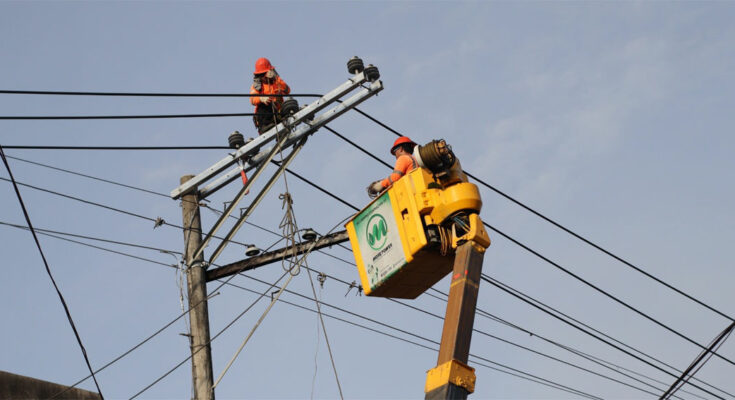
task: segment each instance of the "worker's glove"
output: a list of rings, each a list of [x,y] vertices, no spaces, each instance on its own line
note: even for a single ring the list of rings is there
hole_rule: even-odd
[[[273,69],[269,70],[268,70],[265,75],[266,78],[271,79],[275,78],[277,75],[276,71]]]
[[[261,96],[260,99],[261,103],[265,104],[269,104],[271,100],[270,97],[265,96]]]
[[[379,195],[383,189],[381,182],[382,181],[376,181],[372,183],[367,187],[367,191],[368,195],[371,199],[377,197],[378,193]]]
[[[253,82],[253,87],[256,91],[260,91],[262,89],[262,85],[260,77],[254,77]]]

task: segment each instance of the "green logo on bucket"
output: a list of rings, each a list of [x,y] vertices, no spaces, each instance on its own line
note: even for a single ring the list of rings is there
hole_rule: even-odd
[[[384,218],[379,214],[374,214],[369,220],[366,227],[366,235],[369,246],[374,250],[379,250],[386,244],[387,238],[387,224]]]

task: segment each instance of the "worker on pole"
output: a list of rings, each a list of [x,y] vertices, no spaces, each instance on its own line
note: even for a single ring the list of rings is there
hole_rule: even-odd
[[[373,182],[368,186],[367,190],[369,197],[374,198],[385,190],[395,182],[409,172],[418,167],[418,163],[416,159],[412,154],[416,145],[409,137],[402,136],[395,140],[390,153],[396,157],[396,162],[393,170],[387,178]]]
[[[250,94],[255,96],[250,97],[251,104],[255,106],[255,114],[253,117],[254,123],[259,134],[261,134],[277,124],[280,120],[280,111],[283,101],[283,95],[290,94],[290,88],[280,77],[270,62],[267,58],[259,58],[255,64],[253,83],[250,90]]]

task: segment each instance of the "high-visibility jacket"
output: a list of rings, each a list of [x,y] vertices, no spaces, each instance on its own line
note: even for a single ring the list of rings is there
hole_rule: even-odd
[[[403,154],[396,161],[394,169],[388,178],[383,179],[381,182],[382,187],[385,188],[391,185],[406,174],[414,169],[418,167],[418,163],[413,155],[407,155]]]
[[[272,94],[286,95],[290,93],[290,87],[277,75],[272,81],[272,83],[267,83],[268,79],[263,79],[260,90],[257,90],[253,84],[250,90],[250,94],[259,94],[262,96],[266,96]],[[260,99],[260,96],[249,97],[251,104],[255,106],[257,114],[258,107],[263,104]],[[283,99],[283,97],[270,97],[272,103],[275,104],[277,110],[280,110]]]

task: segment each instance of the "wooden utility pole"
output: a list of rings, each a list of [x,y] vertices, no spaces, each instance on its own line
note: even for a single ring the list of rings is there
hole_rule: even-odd
[[[478,246],[474,241],[468,241],[457,247],[438,359],[436,368],[428,371],[425,400],[466,399],[469,393],[474,392],[475,378],[474,369],[467,365],[469,353],[480,280],[485,246]]]
[[[191,328],[190,345],[192,356],[192,378],[195,400],[214,400],[213,383],[213,374],[211,353],[206,282],[205,275],[206,270],[202,253],[195,259],[190,258],[201,244],[202,236],[198,192],[195,187],[192,191],[182,197],[182,204],[185,250],[184,258],[187,266],[187,282],[190,324]],[[179,182],[183,184],[193,178],[195,175],[184,175]]]

